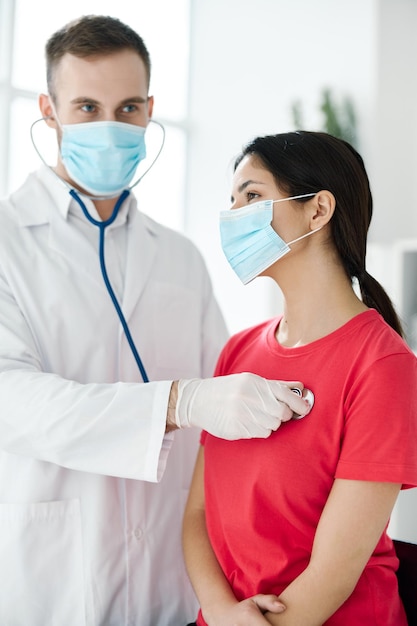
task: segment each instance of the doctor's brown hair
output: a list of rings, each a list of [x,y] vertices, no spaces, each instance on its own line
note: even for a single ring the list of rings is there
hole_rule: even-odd
[[[98,15],[87,15],[69,23],[50,37],[45,48],[46,58],[48,91],[55,100],[53,81],[54,77],[54,71],[65,54],[70,54],[83,58],[95,55],[105,55],[127,49],[135,50],[145,65],[149,87],[151,64],[149,53],[142,38],[131,28],[116,18]]]
[[[365,264],[366,257],[367,235],[372,216],[373,205],[369,182],[363,160],[357,151],[347,142],[325,133],[299,130],[294,132],[258,137],[249,142],[235,161],[235,169],[245,156],[252,155],[272,174],[278,187],[290,196],[314,193],[320,190],[329,190],[336,198],[336,207],[330,223],[332,239],[347,275],[352,280],[355,276],[358,281],[363,302],[370,308],[375,308],[398,334],[403,335],[401,323],[390,299],[380,283],[367,272]],[[309,198],[296,200],[301,203],[307,202]]]

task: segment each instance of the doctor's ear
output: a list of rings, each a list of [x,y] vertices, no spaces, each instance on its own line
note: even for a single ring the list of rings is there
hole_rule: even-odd
[[[53,107],[51,101],[51,96],[47,94],[40,94],[38,102],[42,117],[44,118],[47,125],[52,128],[57,128],[57,123],[54,117],[54,112]]]
[[[322,190],[315,195],[311,202],[311,221],[310,225],[312,230],[325,226],[331,219],[334,213],[336,205],[336,201],[334,196],[329,190]]]

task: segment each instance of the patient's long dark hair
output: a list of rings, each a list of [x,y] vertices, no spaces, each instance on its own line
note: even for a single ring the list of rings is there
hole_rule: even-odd
[[[254,155],[273,176],[278,186],[291,197],[325,189],[332,192],[336,200],[336,207],[330,223],[333,241],[349,279],[357,278],[363,302],[369,307],[376,309],[396,332],[403,336],[401,323],[389,297],[378,281],[367,272],[365,264],[368,229],[371,221],[373,206],[369,182],[363,160],[359,154],[349,143],[322,132],[297,131],[287,133],[258,137],[247,144],[235,162],[235,168],[246,155]],[[310,199],[306,198],[297,201],[303,203]]]

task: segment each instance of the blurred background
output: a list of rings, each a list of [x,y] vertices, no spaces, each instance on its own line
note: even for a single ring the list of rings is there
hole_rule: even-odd
[[[281,312],[280,294],[269,279],[261,278],[243,288],[227,263],[219,245],[218,212],[229,207],[232,162],[244,143],[259,134],[283,132],[302,127],[309,130],[327,130],[351,140],[365,159],[374,197],[374,213],[368,253],[368,268],[389,292],[405,324],[408,342],[417,351],[417,190],[415,184],[417,169],[417,112],[415,104],[417,93],[417,0],[209,0],[138,0],[118,3],[113,0],[73,0],[69,3],[58,3],[54,0],[0,0],[0,196],[13,191],[40,162],[30,140],[30,126],[39,116],[37,101],[39,93],[45,91],[44,44],[51,34],[67,22],[83,14],[98,13],[119,17],[143,36],[152,58],[151,94],[155,96],[154,116],[166,127],[166,143],[161,157],[136,189],[141,209],[157,220],[188,235],[198,245],[208,265],[215,290],[231,333]],[[417,489],[402,493],[391,522],[391,533],[399,538],[417,542]],[[55,163],[54,137],[42,122],[34,127],[35,142],[49,164]]]

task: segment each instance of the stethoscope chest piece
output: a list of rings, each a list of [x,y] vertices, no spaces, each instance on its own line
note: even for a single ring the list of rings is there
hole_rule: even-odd
[[[310,412],[314,405],[315,398],[314,394],[311,390],[306,388],[301,391],[300,389],[296,388],[292,388],[291,391],[302,397],[306,401],[309,406],[309,412]],[[301,419],[307,415],[310,413],[308,413],[305,415],[300,415],[294,414],[293,418],[291,419],[297,420]]]

